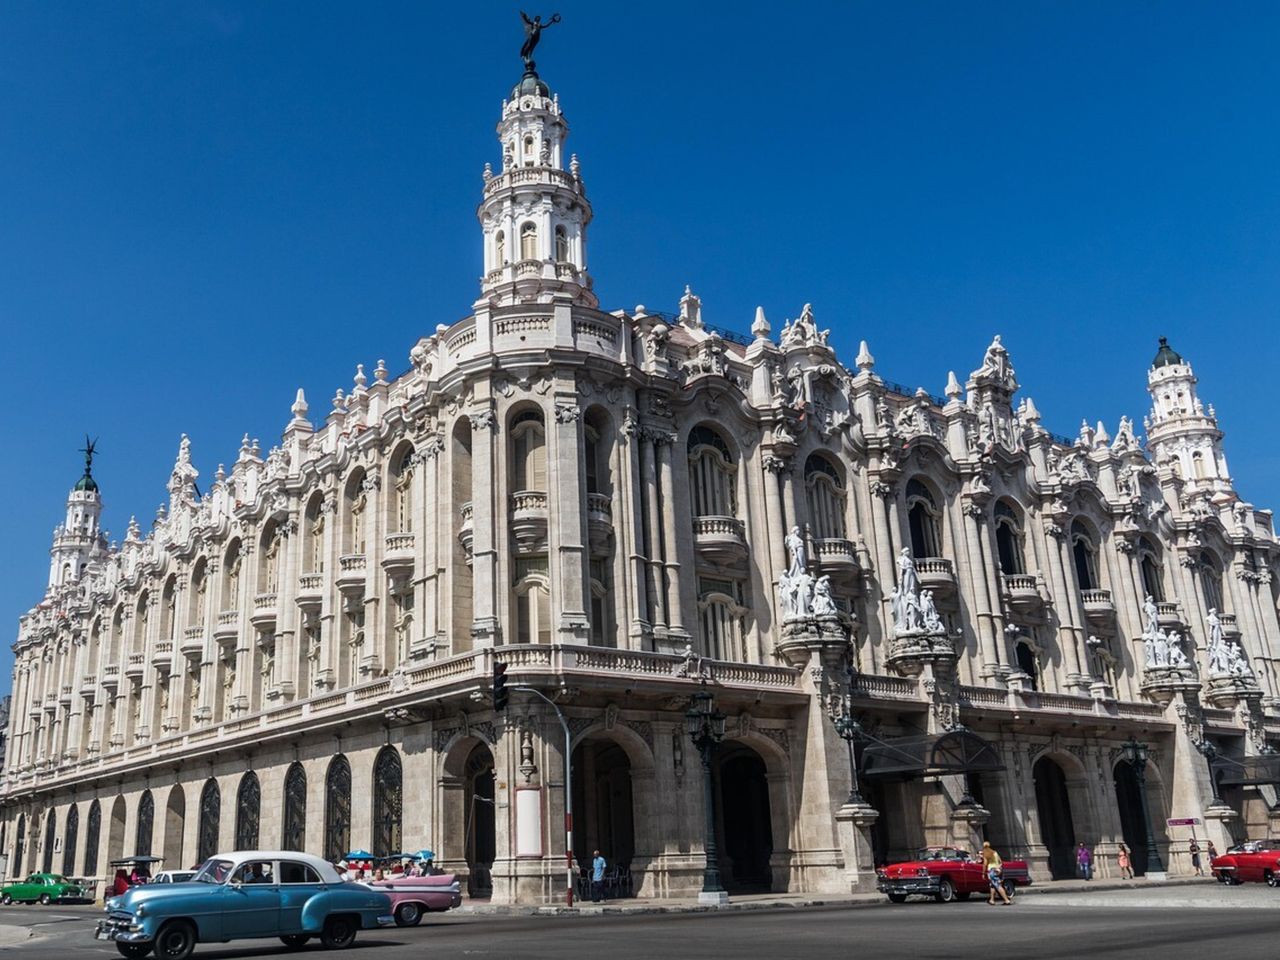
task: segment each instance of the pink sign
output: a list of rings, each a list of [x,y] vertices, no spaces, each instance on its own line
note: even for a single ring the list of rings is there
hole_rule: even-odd
[[[1167,825],[1171,827],[1176,826],[1194,826],[1202,824],[1200,818],[1176,818],[1176,819],[1167,819]]]

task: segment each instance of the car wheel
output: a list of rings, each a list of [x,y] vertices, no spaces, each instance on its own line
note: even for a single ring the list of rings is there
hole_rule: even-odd
[[[155,956],[161,960],[187,960],[193,951],[196,941],[196,931],[192,925],[184,921],[170,921],[161,928],[154,942]]]
[[[279,937],[287,949],[295,950],[303,948],[309,941],[311,937],[307,935],[287,935]]]
[[[423,911],[419,905],[414,903],[404,903],[399,906],[395,913],[395,919],[396,925],[402,927],[415,926],[419,924],[421,920]]]
[[[355,941],[357,930],[357,923],[349,916],[332,916],[326,919],[320,938],[323,947],[327,949],[336,949],[348,947]]]
[[[11,895],[5,892],[0,898],[0,903],[6,906],[12,904],[13,900]]]
[[[1264,873],[1264,879],[1267,885],[1274,888],[1280,885],[1280,876],[1267,869]]]
[[[904,903],[907,899],[907,895],[899,893],[892,893],[887,895],[891,903],[899,904]]]
[[[1011,881],[1005,880],[1002,884],[1003,889],[1007,896],[1011,899],[1015,897],[1017,889],[1016,885]]]
[[[151,951],[151,944],[133,944],[118,942],[116,944],[119,953],[129,960],[143,960]]]
[[[46,893],[40,895],[39,900],[40,904],[44,906],[48,906],[52,903],[52,899],[50,895]]]
[[[943,879],[940,883],[936,898],[938,902],[947,903],[952,902],[956,897],[956,892],[953,884],[948,879]]]

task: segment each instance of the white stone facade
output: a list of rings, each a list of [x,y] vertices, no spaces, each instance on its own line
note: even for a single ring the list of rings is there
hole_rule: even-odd
[[[942,398],[884,382],[866,345],[846,368],[808,307],[775,338],[762,311],[746,338],[713,329],[687,289],[676,314],[599,310],[587,270],[586,232],[592,213],[576,158],[564,165],[565,123],[557,98],[530,72],[502,108],[502,171],[486,170],[481,207],[485,273],[471,315],[418,341],[403,376],[361,369],[316,425],[300,392],[280,443],[266,452],[251,438],[199,496],[185,436],[169,484],[169,503],[145,537],[135,522],[118,550],[97,529],[102,502],[88,469],[55,536],[48,593],[19,623],[8,750],[0,786],[0,849],[17,873],[33,867],[103,875],[109,858],[150,849],[178,868],[210,850],[258,843],[334,856],[352,847],[437,850],[442,865],[467,872],[473,892],[505,901],[552,901],[563,883],[563,763],[560,725],[540,702],[517,692],[505,717],[485,702],[494,659],[562,704],[574,736],[577,847],[629,864],[640,896],[690,895],[701,885],[703,807],[699,758],[684,730],[689,699],[704,681],[729,719],[714,765],[722,864],[733,887],[818,892],[866,886],[868,861],[983,832],[1007,855],[1029,855],[1040,880],[1064,869],[1077,840],[1106,857],[1141,833],[1141,807],[1121,744],[1133,737],[1149,745],[1148,802],[1164,863],[1186,870],[1185,845],[1170,847],[1165,817],[1200,817],[1221,848],[1233,836],[1269,834],[1273,786],[1224,787],[1217,803],[1199,744],[1238,759],[1263,753],[1279,729],[1276,540],[1271,517],[1234,494],[1212,408],[1202,409],[1190,365],[1163,345],[1147,375],[1153,399],[1145,446],[1126,417],[1114,432],[1085,425],[1075,441],[1049,435],[997,337],[963,387],[953,374]],[[846,806],[850,768],[831,718],[850,710],[877,741],[967,729],[996,744],[1004,770],[864,782],[874,813]]]

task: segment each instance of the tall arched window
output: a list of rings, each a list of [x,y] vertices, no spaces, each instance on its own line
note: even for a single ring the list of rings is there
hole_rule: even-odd
[[[100,803],[96,798],[91,804],[87,818],[85,843],[86,851],[83,873],[87,876],[94,876],[97,871],[98,853],[101,825],[101,808]]]
[[[1029,643],[1020,640],[1015,646],[1015,654],[1018,668],[1028,676],[1031,690],[1039,690],[1039,680],[1038,659],[1035,652]]]
[[[1192,461],[1193,477],[1196,479],[1204,479],[1206,475],[1205,463],[1203,455],[1201,451],[1196,451],[1192,453]]]
[[[219,842],[221,803],[220,789],[216,779],[208,778],[201,792],[198,821],[197,852],[197,860],[202,863],[218,852]]]
[[[177,589],[175,576],[170,576],[166,581],[163,589],[162,598],[161,625],[160,635],[162,639],[170,640],[175,638],[176,622]]]
[[[739,582],[730,580],[699,578],[699,637],[703,654],[709,658],[736,661],[745,661],[744,625],[743,621],[746,611],[741,602]]]
[[[1159,550],[1149,538],[1143,537],[1139,542],[1139,564],[1144,592],[1158,602],[1164,600],[1162,568]]]
[[[1093,590],[1099,588],[1099,582],[1096,559],[1096,550],[1093,540],[1085,526],[1079,521],[1074,521],[1071,530],[1073,560],[1080,590]]]
[[[77,850],[79,815],[78,813],[78,804],[72,803],[67,814],[63,847],[62,873],[67,876],[76,876],[75,861]]]
[[[506,253],[506,240],[504,231],[499,230],[495,236],[494,263],[494,269],[502,268],[507,262]]]
[[[50,809],[47,813],[43,854],[43,871],[50,874],[53,869],[53,859],[56,842],[56,810]]]
[[[733,457],[727,444],[718,432],[704,425],[698,425],[690,432],[687,445],[691,486],[693,497],[693,513],[695,517],[714,516],[736,517],[736,470]]]
[[[1222,574],[1215,558],[1207,551],[1202,551],[1197,559],[1196,572],[1199,580],[1206,609],[1214,609],[1220,613],[1223,612]]]
[[[392,469],[392,482],[394,491],[392,509],[391,524],[395,532],[405,533],[413,531],[412,484],[414,469],[414,449],[408,446],[398,457]]]
[[[537,226],[532,222],[527,222],[522,225],[520,232],[521,260],[537,260]]]
[[[253,850],[259,847],[261,793],[259,780],[253,771],[247,771],[241,779],[237,793],[235,836],[235,850]]]
[[[565,262],[569,261],[569,244],[566,230],[563,225],[557,225],[555,229],[555,259],[560,262]]]
[[[326,520],[323,494],[318,493],[311,498],[307,508],[305,533],[306,539],[306,547],[304,559],[306,573],[322,573],[324,569],[324,535]]]
[[[336,862],[344,857],[350,849],[351,807],[351,771],[349,763],[344,755],[336,755],[330,762],[326,777],[325,804],[325,830],[324,857],[331,862]]]
[[[261,560],[259,566],[259,576],[258,593],[278,593],[280,572],[282,564],[283,539],[279,525],[274,522],[269,522],[263,534],[261,545]]]
[[[846,499],[843,478],[840,471],[831,461],[821,454],[813,453],[806,460],[804,470],[806,493],[812,532],[817,539],[846,539],[845,510]]]
[[[918,479],[913,478],[908,481],[905,490],[912,555],[917,559],[938,557],[941,553],[939,530],[939,510],[935,499],[929,488]]]
[[[131,653],[143,652],[145,648],[150,612],[150,595],[149,591],[143,591],[138,599],[135,611],[135,623],[131,648]]]
[[[305,850],[306,830],[307,784],[306,772],[301,763],[295,761],[289,767],[284,784],[284,802],[282,822],[282,848],[286,850],[301,851]]]
[[[154,824],[154,799],[150,790],[145,790],[139,801],[135,841],[135,856],[151,856]]]
[[[189,626],[204,626],[208,599],[208,585],[207,560],[202,556],[194,565],[191,581],[192,596],[189,606]]]
[[[222,610],[232,610],[238,607],[240,590],[242,558],[240,539],[233,539],[229,545],[226,554],[224,569],[224,593],[222,605]]]
[[[516,581],[513,589],[516,607],[516,643],[551,643],[552,628],[549,599],[549,582],[546,557],[520,557],[516,559]]]
[[[116,608],[112,621],[109,645],[105,661],[105,665],[118,664],[123,654],[123,637],[125,613],[123,603]]]
[[[1005,576],[1025,573],[1022,549],[1021,531],[1018,512],[1008,501],[1000,500],[995,504],[995,527],[998,555],[1001,571]]]
[[[545,430],[542,414],[534,410],[527,410],[516,416],[512,425],[512,487],[514,492],[527,491],[545,492],[547,488],[547,472]]]
[[[25,870],[24,865],[24,859],[26,839],[26,819],[25,814],[20,814],[17,821],[15,845],[14,868],[16,876],[23,876]]]
[[[372,851],[376,857],[384,857],[401,850],[403,795],[403,776],[401,759],[395,747],[388,745],[379,752],[374,767],[373,812],[373,844]]]

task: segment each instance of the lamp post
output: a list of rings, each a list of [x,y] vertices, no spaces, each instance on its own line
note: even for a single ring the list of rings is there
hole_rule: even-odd
[[[1147,876],[1163,874],[1164,869],[1156,847],[1152,822],[1148,805],[1145,772],[1149,754],[1149,750],[1146,744],[1132,738],[1122,745],[1125,760],[1132,766],[1138,786],[1146,837],[1147,859],[1145,871]]]
[[[1217,747],[1206,738],[1196,745],[1196,749],[1204,756],[1207,766],[1212,799],[1211,806],[1216,807],[1223,805],[1219,792],[1217,780],[1215,776],[1214,763],[1217,757]]]
[[[864,805],[865,801],[860,791],[857,757],[857,746],[862,742],[863,732],[861,724],[848,712],[847,703],[841,714],[834,719],[834,726],[837,733],[846,742],[849,758],[851,781],[851,788],[846,805]]]
[[[726,716],[715,708],[712,694],[703,687],[693,696],[691,705],[686,714],[687,727],[690,738],[699,751],[703,772],[705,824],[704,829],[705,864],[702,889],[699,896],[699,903],[722,904],[728,902],[728,896],[722,885],[718,861],[718,852],[715,835],[714,792],[712,776],[712,758],[716,744],[724,739]]]

